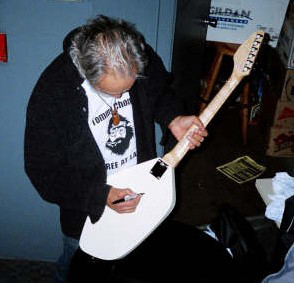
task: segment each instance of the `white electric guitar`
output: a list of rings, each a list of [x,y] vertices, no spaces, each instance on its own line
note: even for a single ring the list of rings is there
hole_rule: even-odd
[[[91,256],[105,260],[112,260],[122,258],[131,252],[147,238],[162,222],[170,213],[174,209],[176,192],[175,192],[174,169],[189,150],[188,142],[186,136],[198,126],[193,125],[172,150],[161,158],[156,158],[121,171],[108,177],[106,182],[115,187],[122,188],[127,187],[138,193],[144,193],[135,212],[133,213],[120,214],[106,206],[100,220],[93,225],[88,217],[85,223],[80,240],[80,246],[83,251]],[[249,75],[263,39],[264,35],[264,31],[257,31],[250,36],[238,49],[234,55],[234,68],[230,78],[206,108],[199,116],[205,127],[207,125],[239,83],[245,76]]]

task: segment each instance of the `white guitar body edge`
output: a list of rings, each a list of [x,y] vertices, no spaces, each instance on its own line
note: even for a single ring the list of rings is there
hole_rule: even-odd
[[[134,213],[130,213],[120,214],[106,206],[104,212],[98,222],[92,224],[88,216],[84,225],[80,240],[80,248],[86,253],[94,257],[106,260],[112,260],[125,257],[139,245],[160,225],[173,209],[175,205],[176,197],[174,175],[174,170],[170,165],[159,180],[149,172],[160,158],[153,159],[123,170],[115,174],[111,175],[107,178],[107,183],[119,188],[130,188],[137,193],[144,193],[138,206]]]

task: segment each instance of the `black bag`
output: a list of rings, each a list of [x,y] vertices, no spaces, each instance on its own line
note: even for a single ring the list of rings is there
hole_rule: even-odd
[[[232,283],[239,282],[232,274],[233,266],[231,258],[222,245],[195,227],[176,221],[167,221],[159,226],[141,245],[124,258],[113,261],[105,261],[94,258],[84,253],[80,249],[74,256],[70,270],[70,283],[89,283],[93,282],[116,283],[139,283],[180,282],[211,283],[220,282]]]
[[[256,232],[248,221],[234,208],[228,205],[225,205],[219,209],[217,216],[212,222],[210,226],[216,235],[218,239],[225,247],[230,249],[237,269],[244,279],[244,282],[257,282],[268,273],[268,264],[265,250],[259,241]]]
[[[294,195],[285,200],[285,206],[281,223],[280,228],[280,237],[276,248],[275,255],[275,260],[273,264],[274,268],[273,272],[277,272],[283,266],[285,257],[289,249],[292,245],[294,242]]]
[[[287,250],[291,247],[294,242],[294,195],[285,200],[285,208],[283,214],[280,230],[283,235],[284,241],[285,246]]]

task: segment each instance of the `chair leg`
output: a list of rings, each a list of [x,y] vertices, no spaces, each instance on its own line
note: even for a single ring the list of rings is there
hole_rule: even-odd
[[[215,57],[213,61],[213,63],[210,69],[208,79],[208,84],[206,89],[202,95],[201,96],[204,101],[200,106],[199,113],[200,113],[204,110],[207,105],[210,98],[211,93],[213,89],[221,64],[223,56],[222,54],[218,53]]]
[[[247,145],[247,139],[248,121],[248,112],[249,94],[249,82],[245,82],[243,92],[241,95],[241,104],[242,110],[241,108],[242,130],[242,136],[243,144],[246,145]]]

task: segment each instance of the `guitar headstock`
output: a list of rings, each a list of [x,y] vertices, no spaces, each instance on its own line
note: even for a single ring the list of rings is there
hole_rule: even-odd
[[[237,76],[241,76],[241,77],[249,75],[251,71],[256,58],[264,38],[264,31],[260,30],[250,35],[250,37],[241,44],[235,53],[233,58],[234,62],[234,71]]]

